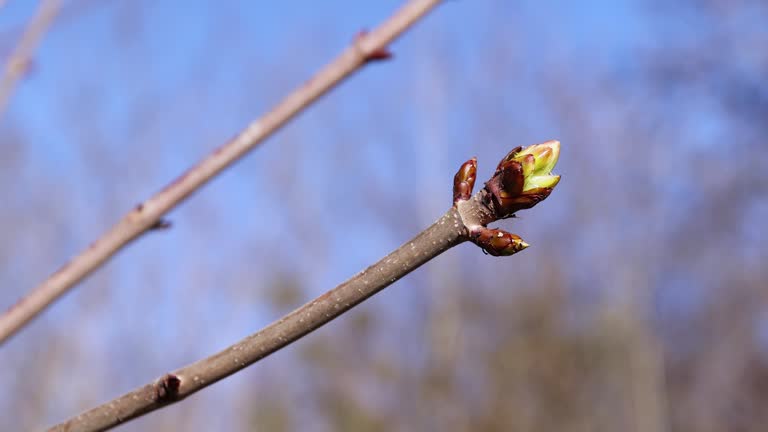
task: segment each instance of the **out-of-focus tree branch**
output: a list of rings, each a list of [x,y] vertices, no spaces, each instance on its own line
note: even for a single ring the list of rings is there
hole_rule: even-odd
[[[1,119],[7,107],[14,89],[19,80],[29,68],[32,55],[43,37],[50,27],[61,8],[61,0],[41,0],[35,15],[30,21],[14,50],[7,60],[0,82],[0,117]],[[0,8],[4,5],[5,1],[0,1]]]
[[[302,306],[256,333],[214,355],[165,375],[150,383],[53,427],[49,431],[102,431],[178,401],[222,379],[235,373],[294,342],[337,317],[452,247],[469,240],[493,255],[511,255],[529,246],[520,237],[497,229],[488,229],[486,225],[500,219],[514,216],[514,212],[531,207],[547,197],[559,180],[559,176],[550,175],[559,154],[559,142],[551,141],[524,149],[516,148],[502,160],[493,176],[477,194],[471,196],[476,176],[476,162],[474,158],[462,165],[455,177],[453,190],[454,204],[446,213],[426,229],[385,257],[340,285]]]
[[[161,217],[168,212],[215,176],[246,154],[320,97],[369,61],[380,60],[390,56],[386,46],[438,4],[441,0],[411,0],[373,31],[359,34],[350,46],[312,78],[286,97],[271,111],[252,123],[230,141],[220,147],[153,196],[137,206],[87,248],[46,279],[0,317],[0,343],[6,340],[51,303],[96,269],[131,241],[153,228],[161,228],[165,225]]]

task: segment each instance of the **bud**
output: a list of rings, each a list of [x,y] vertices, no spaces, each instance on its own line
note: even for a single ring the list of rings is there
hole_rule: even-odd
[[[554,140],[524,148],[520,147],[515,148],[500,162],[494,175],[486,184],[486,188],[490,196],[489,200],[493,202],[495,210],[499,219],[509,217],[519,210],[530,208],[547,197],[560,180],[560,176],[550,174],[559,159],[560,143]]]
[[[522,163],[525,180],[523,188],[523,192],[538,188],[554,188],[560,180],[560,176],[552,175],[551,172],[558,161],[560,149],[560,142],[552,140],[544,143],[529,146],[512,158]]]
[[[521,251],[530,245],[525,242],[519,236],[502,230],[496,229],[480,228],[472,235],[472,241],[483,249],[487,253],[494,256],[508,256]]]
[[[454,205],[460,200],[468,200],[470,197],[475,184],[477,167],[477,160],[473,156],[473,158],[464,163],[459,169],[454,178],[453,197]]]

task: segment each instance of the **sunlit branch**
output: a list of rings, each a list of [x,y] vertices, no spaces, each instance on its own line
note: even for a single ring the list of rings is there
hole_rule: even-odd
[[[510,200],[526,198],[530,191],[521,187],[530,176],[549,175],[548,161],[553,167],[559,153],[559,143],[552,141],[522,150],[518,148],[505,158],[484,188],[473,196],[470,195],[475,182],[476,162],[474,158],[462,165],[455,177],[453,189],[454,205],[432,225],[379,261],[336,287],[281,318],[263,329],[216,354],[175,371],[166,374],[156,380],[51,428],[50,431],[102,431],[178,401],[216,382],[241,370],[292,343],[344,313],[450,248],[468,240],[472,241],[494,255],[511,255],[529,246],[520,237],[500,230],[486,228],[487,223],[512,216],[507,207],[494,204],[501,195]],[[527,158],[532,167],[524,174],[514,156],[535,153],[542,148],[550,152],[539,159]],[[519,173],[522,177],[511,183],[504,180],[511,173]],[[549,195],[551,187],[539,201]],[[541,165],[546,171],[536,170]]]
[[[3,115],[18,81],[28,71],[33,54],[43,37],[49,29],[61,7],[61,0],[41,0],[34,16],[28,24],[15,48],[7,60],[0,81],[0,119]],[[6,1],[0,0],[0,8]]]
[[[392,41],[438,4],[441,0],[412,0],[407,3],[385,22],[371,32],[361,32],[349,47],[308,81],[296,89],[265,115],[248,126],[234,138],[220,147],[153,196],[137,206],[87,248],[46,279],[0,317],[0,344],[7,339],[50,304],[95,270],[130,242],[148,231],[163,225],[162,217],[198,189],[270,136],[299,113],[347,77],[367,63],[388,58],[390,54],[387,47]]]

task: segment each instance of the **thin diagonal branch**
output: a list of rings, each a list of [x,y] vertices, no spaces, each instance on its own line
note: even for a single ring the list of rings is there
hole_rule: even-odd
[[[332,320],[441,253],[467,239],[457,209],[453,208],[431,226],[375,264],[328,292],[304,305],[261,330],[214,355],[167,374],[156,380],[51,428],[50,431],[103,431],[140,416],[178,401],[244,368],[277,351]]]
[[[311,79],[291,93],[271,111],[251,124],[231,141],[221,146],[155,195],[137,206],[87,248],[46,279],[0,317],[0,343],[6,340],[51,303],[96,269],[127,244],[157,225],[164,215],[219,173],[262,142],[313,102],[369,61],[382,59],[388,56],[387,45],[438,4],[441,0],[411,0],[386,21],[369,33],[361,33],[349,47]]]
[[[379,261],[338,286],[283,317],[256,333],[214,355],[162,376],[156,380],[51,428],[50,431],[102,431],[178,401],[218,381],[231,375],[292,343],[339,316],[445,251],[469,239],[493,255],[511,255],[529,246],[517,236],[500,230],[485,228],[488,223],[511,216],[510,209],[529,199],[533,189],[522,188],[526,177],[534,175],[538,178],[549,173],[559,154],[559,143],[553,141],[528,147],[530,154],[530,149],[548,148],[550,153],[536,152],[523,162],[532,164],[523,172],[514,156],[520,152],[519,147],[504,159],[494,175],[476,195],[470,196],[475,183],[477,161],[473,158],[462,165],[454,179],[454,206],[429,227]],[[529,208],[547,197],[552,190],[542,191],[540,187],[533,192],[542,198],[525,208]],[[522,183],[510,178],[510,174],[522,174]],[[542,164],[536,165],[536,157],[542,158]],[[551,166],[545,166],[547,160],[552,161]]]
[[[7,60],[0,82],[0,119],[4,113],[7,107],[14,89],[21,76],[28,70],[32,55],[53,22],[61,7],[61,0],[41,0],[34,16],[26,28],[14,50]],[[0,1],[0,8],[4,2]]]

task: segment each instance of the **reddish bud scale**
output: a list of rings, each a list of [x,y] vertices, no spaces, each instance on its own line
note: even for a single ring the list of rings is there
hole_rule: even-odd
[[[496,229],[481,228],[472,236],[472,241],[479,246],[489,254],[495,256],[508,256],[516,253],[530,246],[525,242],[519,236],[502,230]]]
[[[510,151],[500,162],[497,167],[496,172],[497,173],[501,170],[505,163],[509,161],[512,161],[515,156],[516,155],[521,152],[523,148],[522,146],[518,146]]]
[[[454,178],[453,197],[454,206],[459,200],[468,200],[470,197],[475,184],[477,167],[477,161],[474,157],[462,164]]]
[[[525,181],[522,164],[516,160],[508,159],[509,156],[501,161],[494,176],[485,184],[486,189],[490,192],[490,199],[492,200],[499,219],[506,218],[513,216],[517,211],[530,208],[546,198],[552,192],[552,188],[535,188],[524,192],[523,188]]]

